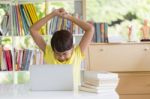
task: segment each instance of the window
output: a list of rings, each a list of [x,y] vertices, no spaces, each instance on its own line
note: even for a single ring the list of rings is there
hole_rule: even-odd
[[[87,2],[86,12],[87,14],[87,20],[92,20],[95,22],[107,22],[109,25],[109,36],[120,36],[125,40],[127,40],[128,36],[129,28],[131,25],[136,29],[134,29],[135,35],[138,39],[140,39],[141,33],[140,29],[143,24],[144,19],[148,19],[150,23],[150,5],[150,0],[114,0],[86,0]]]

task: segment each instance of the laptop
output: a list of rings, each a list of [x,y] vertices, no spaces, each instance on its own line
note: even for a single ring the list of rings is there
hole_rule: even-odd
[[[73,89],[73,67],[72,65],[64,64],[58,65],[51,64],[49,65],[34,65],[30,66],[30,90],[35,91],[72,91]]]

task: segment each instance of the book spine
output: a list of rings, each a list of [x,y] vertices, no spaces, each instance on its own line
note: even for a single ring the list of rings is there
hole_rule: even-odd
[[[8,70],[8,71],[12,71],[13,70],[12,61],[11,51],[9,50],[4,50],[5,55],[4,53],[5,57],[7,66]]]

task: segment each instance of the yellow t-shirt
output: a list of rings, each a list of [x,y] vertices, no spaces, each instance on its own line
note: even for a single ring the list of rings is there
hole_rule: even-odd
[[[49,45],[47,45],[44,53],[44,59],[47,65],[48,64],[72,64],[73,66],[73,72],[74,84],[75,86],[73,87],[80,85],[80,67],[81,63],[84,58],[84,55],[81,51],[79,46],[78,44],[75,48],[74,46],[73,52],[71,58],[66,61],[62,62],[59,61],[55,58],[54,53],[51,46]]]

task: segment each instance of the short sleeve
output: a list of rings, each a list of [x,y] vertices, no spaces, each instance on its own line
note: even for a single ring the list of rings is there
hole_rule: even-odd
[[[81,49],[79,45],[77,45],[75,49],[75,51],[77,55],[77,57],[82,59],[82,61],[85,57],[85,55],[82,51],[81,53]]]
[[[46,63],[49,63],[50,62],[50,58],[51,60],[53,56],[53,52],[52,49],[50,45],[46,45],[46,47],[44,53],[44,59]]]

